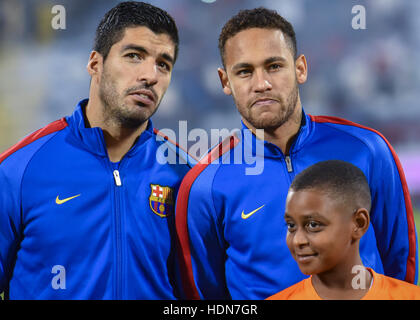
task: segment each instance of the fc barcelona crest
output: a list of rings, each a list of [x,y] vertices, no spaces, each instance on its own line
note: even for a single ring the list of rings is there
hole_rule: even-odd
[[[169,187],[151,184],[151,192],[149,198],[149,202],[151,210],[156,214],[161,217],[166,217],[174,212],[174,200],[173,189]]]

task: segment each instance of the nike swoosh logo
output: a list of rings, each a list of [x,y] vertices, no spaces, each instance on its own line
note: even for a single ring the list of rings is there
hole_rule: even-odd
[[[79,194],[77,195],[63,199],[59,199],[59,196],[57,196],[55,201],[56,203],[56,204],[60,205],[68,201],[80,196],[82,194]]]
[[[244,213],[244,211],[242,211],[241,218],[243,219],[247,219],[255,213],[261,209],[265,206],[265,204],[260,207],[254,210],[247,214]]]

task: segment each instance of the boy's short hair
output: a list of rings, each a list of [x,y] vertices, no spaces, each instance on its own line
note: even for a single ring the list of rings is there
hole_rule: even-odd
[[[174,62],[176,60],[178,52],[179,41],[178,32],[175,22],[171,16],[165,11],[159,8],[144,2],[126,1],[128,2],[122,2],[107,12],[99,24],[96,31],[94,45],[93,49],[101,54],[105,60],[108,55],[111,48],[114,44],[122,39],[126,28],[143,26],[148,28],[157,34],[167,34],[173,42],[175,46]]]
[[[330,198],[335,199],[348,205],[355,208],[353,209],[364,208],[370,211],[371,205],[371,195],[369,185],[365,175],[359,168],[349,162],[338,160],[327,160],[315,164],[305,169],[297,175],[290,186],[290,190],[299,191],[316,188],[318,191],[325,192]]]
[[[297,48],[295,32],[291,23],[278,14],[275,10],[271,10],[263,7],[247,10],[240,10],[239,13],[232,17],[224,26],[219,37],[219,43],[218,45],[223,65],[225,68],[225,45],[227,41],[241,31],[252,28],[275,29],[281,30],[292,53],[295,60],[297,56]]]

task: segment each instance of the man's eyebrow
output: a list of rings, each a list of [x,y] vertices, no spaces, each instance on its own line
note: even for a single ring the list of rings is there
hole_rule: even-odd
[[[142,46],[131,44],[129,44],[122,47],[121,52],[122,53],[128,50],[132,50],[145,53],[146,54],[148,54],[149,53],[147,49]],[[174,58],[169,54],[164,52],[160,54],[161,57],[166,60],[172,64],[174,64]]]
[[[275,62],[287,62],[286,58],[285,58],[281,56],[274,56],[269,58],[264,61],[265,64],[269,64]]]
[[[252,67],[252,65],[248,63],[239,63],[235,65],[230,69],[233,70],[237,70],[239,69]]]
[[[265,61],[264,59],[264,64],[269,64],[275,62],[283,62],[283,63],[287,62],[287,59],[281,56],[275,56],[268,58]],[[244,68],[248,68],[253,66],[252,65],[248,63],[242,62],[244,63],[239,63],[235,65],[231,68],[232,71]]]
[[[148,51],[144,47],[132,44],[128,44],[128,45],[123,46],[121,50],[121,53],[128,50],[133,50],[141,52],[148,53]]]
[[[170,54],[166,53],[162,53],[161,56],[163,58],[169,62],[173,65],[174,63],[174,59]]]

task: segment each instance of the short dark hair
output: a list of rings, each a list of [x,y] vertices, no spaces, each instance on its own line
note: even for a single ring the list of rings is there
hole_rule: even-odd
[[[254,9],[241,10],[239,13],[232,17],[224,26],[219,37],[219,41],[218,45],[223,65],[225,68],[225,45],[227,40],[244,30],[251,28],[276,29],[280,29],[285,36],[286,41],[292,52],[292,55],[296,60],[297,56],[297,45],[295,32],[291,24],[274,10],[271,10],[263,7],[259,7]]]
[[[94,50],[98,52],[106,59],[112,46],[123,38],[125,29],[130,27],[145,26],[157,34],[167,34],[173,42],[175,46],[174,62],[176,60],[178,52],[179,41],[178,32],[174,19],[165,11],[159,8],[144,2],[126,1],[128,2],[122,2],[107,12],[99,24],[96,31],[94,46]]]
[[[296,192],[308,189],[315,189],[327,193],[331,198],[345,203],[351,206],[355,209],[364,208],[370,211],[371,205],[371,194],[367,179],[361,169],[354,165],[348,162],[339,160],[327,160],[315,164],[305,169],[296,176],[291,184],[290,189]]]

